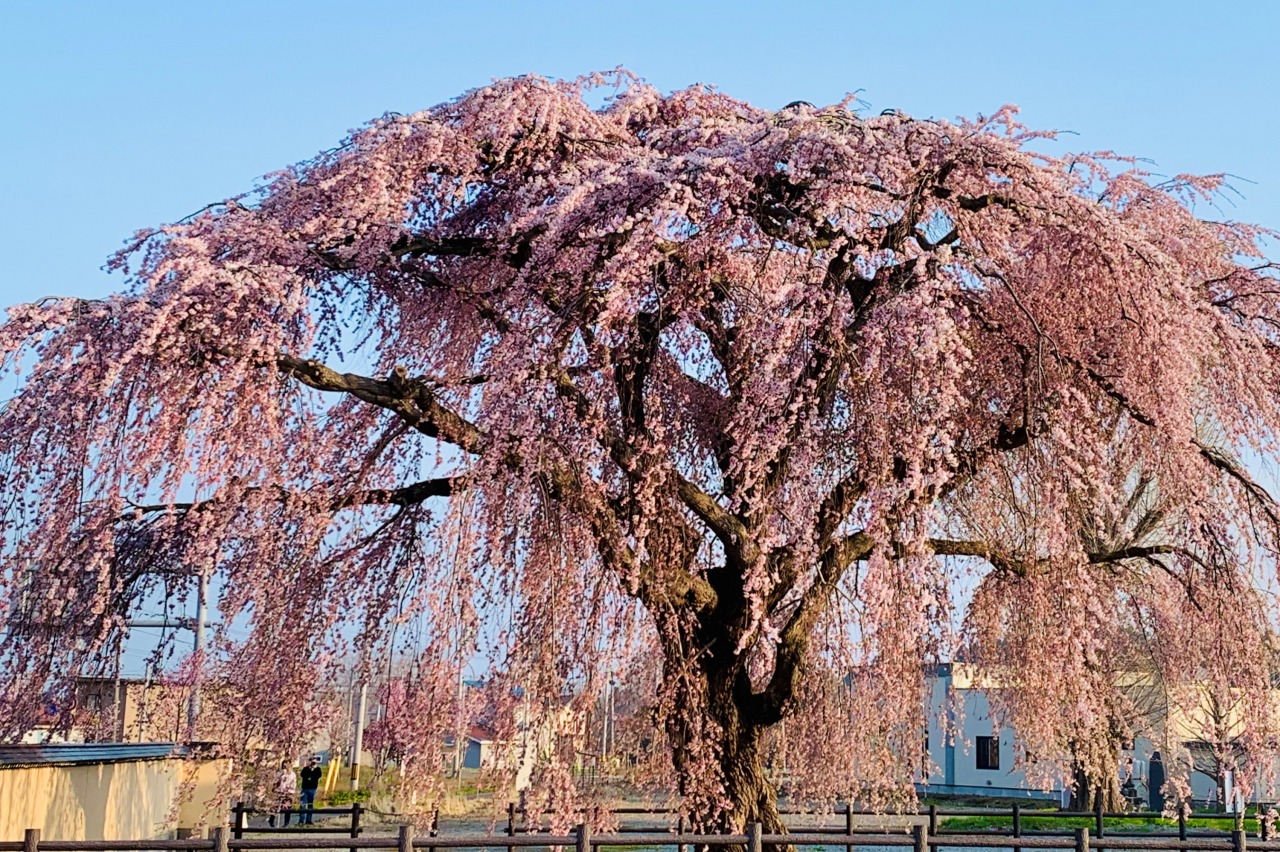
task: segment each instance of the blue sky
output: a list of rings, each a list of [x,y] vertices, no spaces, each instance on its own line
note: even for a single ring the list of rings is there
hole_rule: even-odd
[[[285,2],[151,3],[5,0],[0,44],[0,305],[56,294],[101,295],[120,286],[99,267],[133,230],[173,220],[252,185],[256,177],[334,145],[348,130],[386,111],[414,111],[496,78],[526,72],[563,77],[624,65],[664,90],[704,81],[767,108],[802,99],[824,105],[858,89],[874,109],[897,108],[923,117],[991,112],[1008,101],[1022,105],[1028,124],[1076,131],[1071,148],[1108,149],[1151,158],[1162,173],[1228,171],[1255,183],[1236,182],[1246,196],[1224,214],[1280,228],[1280,49],[1280,3],[1097,2],[939,2],[637,3]]]
[[[149,3],[3,0],[0,20],[0,306],[50,295],[100,296],[121,286],[99,267],[132,231],[181,218],[208,203],[245,191],[261,175],[335,145],[349,130],[386,111],[409,112],[432,105],[500,76],[528,73],[566,77],[623,65],[665,90],[704,81],[766,108],[799,99],[826,105],[857,89],[874,111],[892,107],[923,117],[969,115],[1017,102],[1031,126],[1072,130],[1071,148],[1115,150],[1152,159],[1161,173],[1230,171],[1245,195],[1222,215],[1280,228],[1280,48],[1280,3],[1076,2],[960,0],[956,2],[606,3],[283,2]]]

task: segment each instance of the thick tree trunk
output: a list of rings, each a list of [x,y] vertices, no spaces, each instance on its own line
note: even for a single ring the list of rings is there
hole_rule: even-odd
[[[685,797],[694,831],[743,834],[751,823],[760,822],[764,834],[781,834],[787,831],[778,812],[776,787],[769,779],[762,760],[761,745],[769,726],[752,722],[750,708],[743,705],[750,699],[743,662],[735,657],[723,668],[708,670],[709,659],[704,661],[696,676],[681,678],[684,708],[692,713],[675,712],[667,721],[681,794]],[[704,796],[708,769],[718,775],[728,807]],[[783,844],[765,846],[766,852],[790,852],[794,847]],[[707,714],[699,720],[696,708],[705,708]]]
[[[1073,768],[1074,784],[1070,806],[1071,810],[1094,811],[1100,798],[1104,812],[1118,812],[1126,809],[1126,804],[1120,793],[1118,766],[1111,773],[1105,773],[1102,779],[1092,777],[1077,763]]]
[[[686,606],[650,606],[664,651],[664,681],[669,707],[666,723],[679,789],[694,832],[745,834],[748,825],[759,822],[765,835],[786,833],[777,808],[777,790],[766,774],[761,752],[762,740],[769,727],[781,719],[780,711],[766,708],[759,695],[754,694],[746,656],[738,648],[740,637],[749,627],[748,609],[739,578],[747,574],[747,565],[735,563],[708,580],[714,591],[714,606],[705,606],[705,600],[688,597]],[[663,526],[660,540],[650,544],[654,553],[683,554],[691,560],[699,545],[698,538],[671,536],[677,525]],[[787,844],[766,845],[766,852],[792,852],[793,847]]]
[[[726,725],[722,744],[721,765],[727,796],[734,808],[723,817],[721,829],[741,834],[751,822],[761,822],[764,834],[780,834],[786,831],[778,812],[776,788],[766,775],[760,752],[761,740],[766,728],[737,722],[736,728]]]

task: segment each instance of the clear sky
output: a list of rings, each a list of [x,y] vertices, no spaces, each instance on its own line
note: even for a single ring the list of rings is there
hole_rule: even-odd
[[[1017,102],[1031,126],[1075,131],[1068,144],[1079,149],[1109,149],[1152,159],[1161,173],[1230,171],[1244,195],[1224,215],[1280,228],[1280,2],[1240,0],[1231,3],[954,0],[806,2],[475,2],[276,0],[159,3],[0,0],[0,306],[50,295],[102,295],[121,286],[99,267],[132,231],[183,217],[206,204],[246,190],[261,175],[335,145],[348,130],[387,111],[408,112],[433,105],[496,77],[526,73],[566,78],[623,65],[664,90],[702,81],[770,109],[800,99],[827,105],[858,89],[874,111],[892,107],[923,117],[969,115]],[[141,664],[141,651],[130,649],[129,669]]]
[[[800,99],[826,105],[857,89],[874,110],[894,107],[922,117],[990,112],[1007,102],[1018,103],[1032,126],[1076,131],[1071,147],[1112,150],[1151,158],[1162,173],[1227,171],[1255,183],[1236,182],[1246,196],[1223,214],[1280,228],[1280,3],[1260,0],[1208,3],[1183,0],[879,2],[475,2],[276,0],[150,3],[2,0],[0,15],[0,305],[58,294],[101,295],[120,286],[99,270],[104,259],[135,229],[173,220],[251,186],[256,177],[334,145],[348,130],[386,111],[414,112],[498,77],[529,72],[563,77],[623,65],[665,90],[704,81],[765,108]]]

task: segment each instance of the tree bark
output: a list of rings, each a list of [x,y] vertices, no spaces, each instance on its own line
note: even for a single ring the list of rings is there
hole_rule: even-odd
[[[768,726],[756,725],[743,721],[740,709],[732,705],[730,713],[719,714],[722,732],[720,764],[724,779],[726,795],[733,809],[723,814],[718,828],[723,831],[743,834],[750,823],[761,822],[764,834],[778,834],[786,832],[777,808],[777,789],[767,776],[761,757],[761,740]]]
[[[738,651],[741,637],[752,628],[742,580],[749,570],[750,536],[743,536],[726,543],[726,565],[706,576],[707,596],[687,595],[682,599],[652,596],[645,603],[656,625],[664,656],[664,682],[669,704],[665,722],[681,795],[694,832],[745,834],[749,824],[760,822],[764,834],[783,834],[786,830],[777,809],[778,790],[769,779],[762,758],[762,742],[768,729],[782,718],[782,712],[766,713],[763,696],[755,693],[748,670],[747,654]],[[700,540],[678,517],[654,531],[649,551],[662,554],[691,574]],[[765,852],[793,852],[789,844],[768,845]],[[703,513],[712,516],[718,509],[713,502]]]
[[[759,822],[765,835],[786,833],[777,805],[778,790],[767,775],[762,756],[762,741],[770,725],[753,721],[750,686],[743,659],[730,652],[723,661],[708,654],[682,676],[677,674],[676,711],[667,718],[667,731],[672,743],[679,790],[691,812],[690,823],[693,831],[744,834],[749,824]],[[717,772],[728,808],[721,807],[725,803],[705,796],[705,776],[709,768]],[[790,852],[794,848],[788,844],[765,845],[766,852]],[[683,662],[667,659],[668,671]],[[705,714],[699,714],[695,708],[705,708]]]
[[[1126,804],[1120,794],[1118,764],[1109,772],[1104,772],[1104,778],[1096,778],[1087,773],[1083,766],[1077,763],[1073,767],[1073,786],[1070,809],[1081,811],[1093,811],[1101,797],[1103,810],[1107,812],[1118,812],[1126,809]]]

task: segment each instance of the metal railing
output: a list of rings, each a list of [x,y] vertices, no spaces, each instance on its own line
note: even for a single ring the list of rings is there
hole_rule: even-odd
[[[1043,849],[1089,852],[1096,850],[1143,850],[1159,852],[1280,852],[1280,841],[1250,842],[1242,829],[1233,830],[1228,837],[1193,836],[1185,839],[1128,837],[1093,838],[1088,828],[1078,828],[1070,835],[1031,836],[930,834],[926,825],[914,825],[910,833],[896,832],[834,834],[828,831],[764,834],[760,823],[752,823],[744,834],[633,833],[594,833],[584,824],[570,834],[472,835],[415,837],[413,825],[401,825],[397,836],[347,838],[327,837],[235,838],[227,826],[216,827],[209,839],[88,841],[42,840],[39,829],[27,829],[22,842],[0,842],[0,852],[221,852],[236,850],[352,849],[436,852],[441,849],[572,848],[577,852],[598,852],[604,847],[665,847],[714,849],[729,846],[740,847],[749,852],[762,852],[765,846],[791,845],[796,846],[894,847],[911,848],[913,852],[931,852],[940,848]]]

